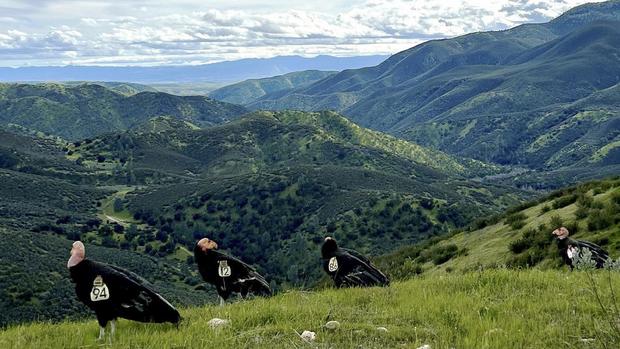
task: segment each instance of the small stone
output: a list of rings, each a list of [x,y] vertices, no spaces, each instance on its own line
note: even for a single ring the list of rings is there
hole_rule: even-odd
[[[503,332],[504,331],[500,328],[494,328],[492,329],[491,329],[485,332],[485,335],[491,335],[491,334]]]
[[[388,331],[389,330],[385,327],[377,327],[376,330],[380,332],[384,332],[387,333]]]
[[[330,330],[334,330],[339,328],[340,327],[340,323],[337,321],[329,321],[325,324],[325,328]]]
[[[221,328],[230,324],[230,320],[223,319],[217,318],[213,318],[207,322],[207,325],[213,329]]]
[[[308,342],[313,342],[316,338],[316,334],[315,332],[304,330],[300,336],[302,339]]]
[[[431,349],[431,346],[427,344],[426,344],[422,346],[417,348],[418,349]]]

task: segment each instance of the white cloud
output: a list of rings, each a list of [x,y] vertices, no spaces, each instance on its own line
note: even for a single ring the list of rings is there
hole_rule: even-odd
[[[321,54],[348,55],[394,53],[429,39],[457,36],[470,32],[508,28],[525,22],[547,20],[585,1],[577,0],[499,0],[495,1],[481,0],[368,0],[361,4],[353,0],[332,0],[312,7],[302,0],[265,0],[259,7],[256,2],[212,0],[206,7],[203,1],[189,0],[156,3],[139,0],[129,0],[122,3],[112,1],[66,0],[8,0],[8,6],[0,20],[0,65],[27,63],[32,64],[64,64],[68,57],[73,64],[170,64],[208,62],[219,60],[292,54],[312,55]]]

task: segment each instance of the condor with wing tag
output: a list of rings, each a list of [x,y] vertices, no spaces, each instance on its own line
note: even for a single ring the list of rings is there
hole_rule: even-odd
[[[327,236],[321,249],[321,258],[323,270],[331,277],[337,287],[353,287],[376,286],[389,286],[389,278],[373,265],[370,260],[356,251],[339,247],[335,239]]]
[[[234,257],[221,252],[217,251],[218,245],[216,242],[208,238],[202,238],[196,244],[194,248],[194,259],[198,267],[198,269],[204,281],[215,286],[221,305],[234,293],[238,294],[244,299],[250,295],[263,296],[267,296],[271,294],[271,290],[268,283],[263,276],[258,273],[253,267]]]
[[[71,279],[75,284],[75,290],[77,299],[95,312],[100,327],[99,336],[100,341],[104,338],[107,324],[112,321],[111,337],[114,336],[115,322],[118,317],[134,321],[156,323],[170,322],[178,325],[181,319],[179,312],[170,303],[154,290],[152,285],[147,281],[131,271],[112,265],[85,258],[85,245],[79,241],[75,241],[72,246],[70,259],[67,263]]]

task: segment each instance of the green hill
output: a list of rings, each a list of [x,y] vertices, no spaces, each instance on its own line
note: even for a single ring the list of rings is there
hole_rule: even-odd
[[[126,82],[100,81],[64,81],[56,83],[72,87],[77,87],[83,85],[99,85],[107,88],[115,92],[128,96],[134,95],[141,92],[158,92],[158,90],[148,85]]]
[[[537,169],[555,169],[559,166],[584,169],[594,166],[617,165],[618,121],[618,87],[620,72],[617,58],[620,53],[620,1],[581,5],[548,23],[523,25],[505,31],[474,33],[452,39],[430,41],[396,54],[375,67],[344,71],[306,86],[265,96],[248,106],[253,109],[267,109],[336,110],[360,125],[385,132],[453,154],[501,164],[517,165]]]
[[[174,348],[202,348],[206,346],[221,348],[418,348],[428,344],[431,348],[548,348],[616,347],[620,340],[610,316],[603,311],[592,294],[583,289],[589,289],[590,281],[584,272],[498,270],[464,274],[416,278],[410,281],[393,283],[389,288],[347,289],[332,289],[315,292],[293,291],[270,298],[244,301],[222,307],[215,306],[180,309],[185,320],[178,330],[171,325],[143,324],[120,320],[112,348],[143,347]],[[36,323],[10,327],[0,332],[0,345],[4,348],[68,348],[97,346],[98,323],[93,319],[55,324]],[[602,304],[607,308],[614,302],[607,286],[607,275],[596,273],[593,278],[598,284]],[[210,328],[208,321],[215,317],[230,320],[230,325],[217,329]],[[317,332],[314,343],[303,342],[298,334],[305,330]],[[325,323],[332,320],[340,322],[340,327],[334,330],[324,328]],[[616,291],[620,286],[619,278],[610,281]]]
[[[620,180],[616,178],[602,181],[589,182],[555,192],[548,196],[516,207],[498,215],[479,220],[473,224],[471,229],[428,241],[422,245],[406,247],[381,258],[380,265],[394,271],[393,276],[407,277],[412,273],[436,274],[444,272],[457,273],[504,266],[515,268],[535,267],[542,269],[559,268],[563,265],[551,232],[561,226],[566,226],[575,238],[590,241],[598,244],[608,251],[613,258],[620,256]]]
[[[192,124],[164,117],[150,120],[131,131],[113,136],[108,135],[69,148],[84,161],[95,162],[99,155],[107,156],[100,166],[124,165],[124,161],[132,161],[126,166],[156,170],[161,168],[166,172],[184,173],[188,171],[216,174],[235,174],[241,172],[255,172],[276,167],[296,165],[318,165],[334,163],[345,166],[379,170],[389,164],[391,170],[410,177],[441,176],[447,172],[465,177],[482,174],[496,173],[502,169],[476,161],[454,158],[441,152],[432,150],[374,131],[359,127],[336,113],[329,112],[313,113],[288,111],[279,113],[261,112],[249,115],[238,121],[224,125],[200,130]],[[163,168],[162,161],[169,161]],[[432,169],[435,173],[424,174]]]
[[[158,90],[148,85],[141,84],[137,83],[125,82],[103,81],[30,81],[25,81],[20,83],[33,85],[50,84],[56,84],[71,87],[76,87],[84,85],[99,85],[118,93],[129,96],[142,92],[158,92]]]
[[[245,114],[246,110],[242,107],[199,96],[188,96],[184,97],[155,92],[143,92],[128,96],[113,91],[97,84],[84,84],[73,87],[56,84],[40,84],[36,85],[20,84],[0,84],[0,125],[13,124],[72,140],[96,136],[108,132],[125,130],[156,116],[168,116],[189,121],[201,126],[209,126],[226,122]]]
[[[209,97],[225,102],[243,105],[249,104],[266,95],[276,92],[300,87],[308,85],[319,80],[335,74],[337,72],[312,70],[295,72],[268,78],[246,80],[241,82],[223,87],[209,93]]]

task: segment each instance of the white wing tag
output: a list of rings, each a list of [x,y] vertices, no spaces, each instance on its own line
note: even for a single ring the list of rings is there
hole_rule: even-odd
[[[226,260],[223,260],[218,262],[219,264],[218,271],[218,275],[223,278],[228,277],[231,275],[231,269],[228,265]]]
[[[95,302],[104,300],[108,300],[110,296],[109,290],[105,283],[104,283],[102,278],[99,274],[94,280],[93,283],[93,287],[90,293],[90,297],[91,301]]]
[[[333,257],[329,260],[328,267],[329,272],[333,272],[337,271],[339,267],[338,262],[336,257]]]
[[[570,245],[567,250],[567,254],[570,259],[574,259],[577,256],[578,252],[577,248],[573,247],[575,246]]]

